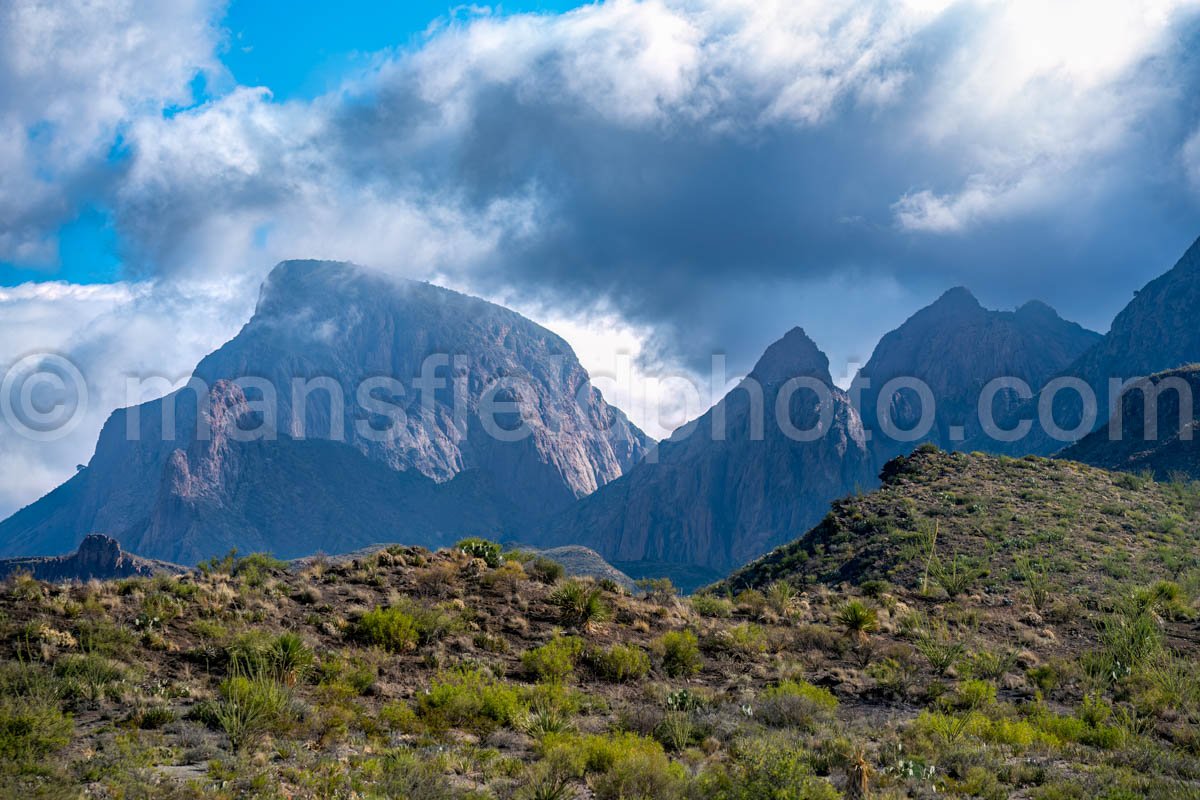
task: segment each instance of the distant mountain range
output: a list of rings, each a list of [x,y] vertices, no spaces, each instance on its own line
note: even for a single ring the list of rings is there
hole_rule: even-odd
[[[1046,305],[1032,301],[1013,311],[985,310],[965,288],[952,289],[883,338],[848,392],[832,384],[827,358],[799,327],[768,347],[744,382],[696,420],[657,445],[603,399],[565,340],[508,309],[451,291],[336,262],[282,262],[265,282],[255,315],[235,338],[196,366],[193,387],[111,415],[89,464],[67,483],[0,524],[0,556],[68,552],[88,533],[104,531],[143,556],[188,564],[236,548],[288,557],[350,551],[381,540],[437,547],[476,534],[543,547],[586,546],[634,577],[671,575],[686,587],[709,582],[808,531],[840,496],[875,487],[882,464],[926,441],[948,449],[1051,455],[1065,446],[1037,422],[1039,402],[1061,428],[1079,427],[1078,442],[1062,455],[1108,468],[1200,475],[1190,438],[1170,421],[1170,405],[1157,408],[1166,438],[1147,446],[1136,392],[1117,409],[1123,443],[1090,432],[1107,423],[1109,378],[1174,378],[1200,389],[1194,369],[1161,374],[1200,360],[1200,330],[1191,317],[1200,304],[1200,240],[1171,271],[1147,285],[1101,336],[1062,319]],[[1030,435],[1014,443],[991,438],[978,420],[977,407],[982,388],[1001,376],[1026,383],[1033,397],[1023,399],[1010,389],[997,393],[991,410],[1002,430],[1032,419]],[[1043,399],[1037,393],[1057,376],[1081,380],[1100,401],[1091,425],[1070,390]],[[895,378],[923,381],[937,405],[926,430],[915,436],[887,436],[880,412],[902,432],[919,426],[923,410],[917,393]]]
[[[1190,365],[1179,369],[1159,373],[1137,382],[1123,397],[1120,406],[1110,417],[1110,426],[1102,426],[1079,441],[1058,453],[1058,457],[1081,462],[1111,470],[1152,473],[1157,480],[1200,480],[1200,442],[1195,439],[1195,423],[1200,417],[1200,366]]]
[[[1147,284],[1116,317],[1109,333],[1058,373],[1063,377],[1082,381],[1096,397],[1093,421],[1089,425],[1078,393],[1071,390],[1058,391],[1047,404],[1053,411],[1055,424],[1065,432],[1083,427],[1080,438],[1099,426],[1105,425],[1111,410],[1109,400],[1112,380],[1122,383],[1180,367],[1200,360],[1200,326],[1196,322],[1196,313],[1200,306],[1200,242],[1199,238],[1169,271]],[[982,437],[969,441],[967,449],[994,450],[1014,455],[1051,455],[1072,442],[1053,436],[1038,420],[1037,406],[1044,398],[1038,396],[1012,410],[1001,422],[1001,427],[1010,428],[1020,419],[1032,420],[1034,424],[1029,434],[1011,443],[997,443]]]
[[[858,415],[845,393],[833,386],[826,357],[803,331],[797,327],[767,349],[745,381],[704,415],[659,445],[656,456],[634,467],[630,472],[551,519],[535,539],[544,543],[563,542],[575,535],[629,574],[667,574],[685,587],[703,583],[793,537],[819,519],[829,502],[858,486],[873,485],[876,473]],[[787,436],[775,412],[780,407],[796,431],[815,429],[821,410],[817,395],[810,390],[782,391],[794,378],[814,378],[827,392],[828,431],[811,442]]]
[[[860,407],[865,426],[874,433],[871,445],[878,464],[910,451],[921,442],[932,442],[945,449],[957,449],[966,440],[983,436],[977,405],[983,389],[992,380],[1004,376],[1018,379],[1037,389],[1103,339],[1101,335],[1064,320],[1046,304],[1034,300],[1011,312],[986,310],[967,289],[960,287],[950,290],[881,339],[859,376],[860,383],[870,383],[862,389]],[[930,432],[906,442],[884,434],[879,413],[882,409],[901,432],[917,429],[924,406],[913,389],[903,388],[888,393],[881,404],[880,393],[892,380],[917,377],[931,390],[936,409]],[[997,419],[1010,414],[1020,403],[1011,392],[997,393],[992,412]]]

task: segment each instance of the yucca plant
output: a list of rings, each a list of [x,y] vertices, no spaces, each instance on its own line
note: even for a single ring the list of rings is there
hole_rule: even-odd
[[[965,560],[955,555],[948,568],[938,560],[933,561],[931,570],[933,577],[951,599],[955,598],[968,591],[978,576],[978,572],[967,564]]]
[[[588,586],[577,580],[570,580],[565,582],[550,595],[549,602],[559,609],[562,623],[588,633],[593,632],[611,617],[611,612],[603,597],[602,589]]]
[[[221,684],[219,692],[220,696],[212,711],[216,724],[227,734],[232,752],[238,753],[248,744],[253,742],[286,718],[290,712],[291,697],[286,688],[269,676],[261,673],[244,674],[237,669]]]
[[[929,662],[932,668],[940,675],[945,675],[951,667],[962,657],[965,647],[964,642],[951,640],[945,631],[940,631],[936,634],[925,634],[918,638],[915,644],[916,648]]]
[[[836,614],[836,620],[843,628],[847,636],[851,638],[860,644],[866,644],[869,640],[869,635],[878,630],[879,625],[877,612],[858,599],[847,602]]]
[[[300,636],[292,633],[284,633],[273,642],[270,652],[270,658],[277,678],[287,686],[293,686],[303,678],[314,662],[314,653],[304,642]]]
[[[765,594],[768,606],[779,616],[789,618],[795,614],[799,598],[796,589],[787,580],[778,580],[767,586]]]

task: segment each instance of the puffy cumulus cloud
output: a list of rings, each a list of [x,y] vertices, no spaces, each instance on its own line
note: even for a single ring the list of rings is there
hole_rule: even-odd
[[[144,114],[158,114],[167,106],[191,103],[190,82],[199,71],[214,69],[218,30],[214,23],[223,3],[218,0],[71,0],[49,3],[32,0],[0,1],[0,167],[0,259],[38,265],[55,261],[55,227],[75,214],[81,195],[98,194],[113,176],[105,164],[124,124]]]
[[[953,49],[936,71],[930,72],[911,131],[916,143],[933,148],[961,173],[946,175],[944,193],[927,188],[905,194],[894,207],[898,224],[904,229],[938,233],[957,232],[993,218],[1046,209],[1104,170],[1106,158],[1125,149],[1146,147],[1139,130],[1148,117],[1161,118],[1184,91],[1196,89],[1181,63],[1194,3],[1169,0],[1099,3],[1070,0],[1053,3],[1019,1],[975,4],[955,29]]]
[[[139,283],[81,286],[58,282],[30,284],[0,290],[0,377],[27,374],[13,367],[26,358],[58,356],[75,365],[86,384],[86,403],[64,437],[50,440],[32,438],[6,414],[0,415],[0,471],[8,477],[0,488],[0,517],[8,515],[70,477],[79,463],[88,461],[100,429],[113,409],[163,394],[165,386],[187,379],[198,360],[233,335],[253,308],[254,287],[226,280],[218,284],[175,282],[168,284]],[[55,393],[53,400],[73,401],[76,392]],[[137,391],[130,395],[128,380],[134,380]]]
[[[279,257],[342,257],[446,281],[492,296],[513,292],[579,316],[602,299],[630,325],[655,331],[652,350],[700,369],[715,348],[750,358],[775,334],[800,320],[781,307],[778,318],[746,324],[746,310],[723,301],[732,284],[796,295],[847,270],[882,285],[900,278],[918,293],[950,283],[967,283],[996,305],[1014,305],[1033,296],[1093,313],[1083,321],[1102,327],[1134,286],[1167,265],[1192,237],[1183,221],[1196,202],[1171,175],[1191,121],[1179,99],[1198,89],[1183,60],[1196,41],[1193,3],[803,2],[616,0],[557,15],[482,16],[435,25],[419,47],[385,54],[335,92],[311,101],[275,102],[266,89],[240,88],[191,111],[135,119],[125,135],[132,156],[115,196],[115,214],[133,263],[158,275],[263,274]],[[1156,216],[1146,201],[1152,196],[1184,212]],[[1086,282],[1094,272],[1126,283]],[[1061,285],[1047,286],[1048,270],[1062,276]],[[771,305],[747,290],[746,303]],[[845,333],[829,348],[850,348]]]

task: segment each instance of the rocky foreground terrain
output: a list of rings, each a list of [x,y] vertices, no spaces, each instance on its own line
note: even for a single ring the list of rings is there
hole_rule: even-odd
[[[298,571],[264,556],[213,559],[194,574],[58,585],[17,574],[0,587],[0,797],[621,798],[751,798],[938,797],[1116,798],[1200,796],[1200,677],[1197,667],[1196,597],[1200,587],[1200,486],[1111,473],[1069,462],[953,454],[925,448],[888,465],[881,490],[841,501],[815,531],[689,599],[662,583],[642,584],[635,597],[613,582],[566,578],[557,563],[474,540],[440,552],[398,546],[344,562],[313,560]]]

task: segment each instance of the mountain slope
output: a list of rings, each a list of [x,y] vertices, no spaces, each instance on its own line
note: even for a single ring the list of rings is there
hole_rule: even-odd
[[[1196,240],[1171,270],[1147,284],[1116,317],[1108,334],[1063,371],[1062,375],[1082,380],[1090,387],[1097,400],[1095,423],[1078,438],[1107,421],[1110,411],[1110,383],[1115,380],[1121,383],[1200,361],[1200,326],[1195,325],[1195,310],[1200,307],[1200,239]],[[1003,427],[1010,427],[1019,419],[1034,420],[1031,434],[1002,449],[1012,454],[1051,454],[1072,443],[1050,435],[1038,421],[1037,404],[1041,398],[1034,398],[1009,415]],[[1057,427],[1070,431],[1087,422],[1083,405],[1075,391],[1061,391],[1054,396],[1052,408]]]
[[[1120,407],[1111,417],[1109,425],[1101,427],[1058,454],[1061,458],[1073,460],[1112,470],[1135,472],[1150,470],[1160,481],[1183,476],[1193,480],[1200,479],[1200,443],[1194,439],[1196,415],[1200,410],[1200,367],[1193,365],[1151,376],[1138,382],[1123,395]],[[1148,406],[1154,410],[1147,415]]]
[[[794,584],[858,585],[881,580],[911,590],[940,591],[939,576],[948,581],[955,565],[960,576],[973,576],[960,591],[967,593],[997,591],[1015,577],[1020,580],[1022,559],[1040,560],[1060,596],[1097,596],[1117,578],[1146,582],[1171,576],[1159,561],[1168,550],[1188,559],[1200,544],[1200,484],[1183,490],[1069,461],[944,452],[926,445],[910,456],[897,458],[884,467],[882,487],[871,493],[835,501],[828,516],[806,534],[736,571],[718,587],[736,592],[786,579]],[[1153,520],[1163,533],[1151,537],[1144,533],[1147,520]]]
[[[831,500],[875,480],[860,421],[844,393],[833,387],[826,357],[798,327],[769,347],[745,381],[705,414],[661,444],[655,454],[623,476],[551,520],[539,533],[538,544],[582,542],[631,575],[669,574],[683,585],[694,585],[742,563],[791,538],[821,518]],[[782,390],[792,378],[816,379],[829,390],[829,429],[816,441],[798,441],[788,437],[774,413]],[[816,394],[806,388],[784,396],[787,420],[799,430],[810,430],[817,424],[820,412]],[[760,407],[750,385],[762,386],[762,403]],[[756,435],[756,411],[761,408],[761,436]]]
[[[267,278],[254,316],[237,337],[197,365],[194,387],[111,415],[86,468],[46,497],[0,524],[0,554],[42,554],[70,550],[86,533],[104,530],[143,555],[189,561],[224,552],[230,546],[292,554],[364,545],[385,538],[437,545],[453,534],[517,529],[619,476],[644,455],[647,438],[597,393],[568,345],[561,338],[507,309],[431,285],[398,280],[351,265],[331,262],[283,262]],[[365,380],[391,379],[360,396]],[[296,383],[316,385],[304,403]]]
[[[54,586],[21,575],[0,584],[1,798],[394,798],[452,800],[563,798],[606,800],[829,800],[836,798],[1085,798],[1169,800],[1194,797],[1200,771],[1196,553],[1200,547],[1200,485],[1164,487],[1066,462],[921,453],[893,464],[883,490],[835,505],[833,522],[813,533],[819,542],[785,571],[796,583],[753,581],[760,590],[679,598],[661,590],[633,597],[606,581],[558,578],[540,562],[393,546],[350,557],[285,564],[260,558],[221,559],[187,575]],[[936,581],[923,590],[926,531],[939,531],[937,553],[945,564],[956,554],[972,574],[951,593]]]
[[[1013,312],[985,310],[971,293],[962,287],[948,290],[936,302],[912,315],[903,325],[883,337],[858,376],[870,382],[862,391],[860,410],[866,429],[872,431],[872,449],[880,465],[926,440],[948,449],[982,432],[977,409],[981,391],[993,378],[1016,377],[1038,388],[1098,342],[1102,336],[1060,318],[1049,306],[1033,300]],[[909,443],[889,437],[879,425],[880,392],[895,378],[917,378],[929,387],[937,404],[931,432]],[[892,392],[882,403],[885,412],[901,431],[914,430],[920,422],[922,410],[917,394],[911,388]],[[995,413],[1000,415],[1016,403],[1013,397],[1004,392],[996,398]]]

